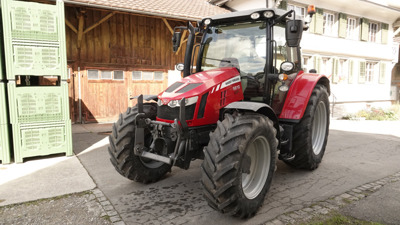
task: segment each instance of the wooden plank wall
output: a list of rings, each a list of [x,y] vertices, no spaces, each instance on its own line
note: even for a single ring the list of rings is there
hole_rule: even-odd
[[[68,64],[72,69],[72,75],[69,83],[73,91],[69,92],[74,104],[71,108],[73,115],[72,120],[77,121],[79,116],[78,111],[79,73],[81,77],[82,114],[85,122],[106,122],[115,121],[119,114],[136,103],[129,101],[129,97],[141,94],[157,94],[167,87],[167,70],[173,70],[176,63],[183,62],[185,47],[183,47],[178,54],[172,53],[171,33],[161,18],[148,17],[124,13],[117,13],[108,20],[87,33],[83,37],[80,50],[78,47],[78,35],[66,26],[67,52]],[[112,70],[124,70],[124,80],[87,80],[87,69]],[[164,81],[133,81],[131,72],[136,70],[141,71],[164,71]],[[84,27],[87,28],[109,14],[112,11],[97,10],[85,8]],[[78,13],[81,9],[69,6],[66,9],[66,19],[78,29]],[[171,27],[184,25],[186,21],[176,21],[168,20]]]

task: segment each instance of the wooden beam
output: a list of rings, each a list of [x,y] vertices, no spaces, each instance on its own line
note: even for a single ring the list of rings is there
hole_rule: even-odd
[[[68,27],[75,33],[78,33],[78,30],[73,26],[71,22],[66,19],[65,18],[65,22]]]
[[[174,32],[172,28],[168,22],[167,19],[163,18],[162,19],[167,27],[173,36]]]
[[[104,17],[94,24],[84,30],[83,34],[85,34],[98,26],[109,19],[110,18],[115,14],[116,14],[116,12],[112,12],[110,13]]]
[[[83,12],[79,15],[78,19],[79,19],[78,31],[77,48],[79,49],[81,48],[81,44],[83,36],[84,20],[84,12]]]
[[[176,50],[176,55],[178,55],[178,52],[179,54],[181,48],[184,42],[185,43],[187,41],[187,37],[185,40],[181,41],[180,45],[177,51]],[[184,30],[183,33],[182,37],[184,38],[186,36],[187,32],[187,30]]]

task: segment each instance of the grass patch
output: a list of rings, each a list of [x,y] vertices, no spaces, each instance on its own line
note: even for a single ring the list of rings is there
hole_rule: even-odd
[[[305,223],[301,223],[301,225],[383,225],[383,224],[375,222],[371,222],[357,219],[355,218],[342,215],[337,212],[334,212],[324,216],[317,216],[313,218],[309,221]]]
[[[106,220],[110,222],[111,222],[110,216],[108,215],[104,215],[106,216],[102,216],[101,218]]]

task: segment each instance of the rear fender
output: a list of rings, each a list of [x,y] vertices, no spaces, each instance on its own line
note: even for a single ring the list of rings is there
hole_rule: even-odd
[[[330,94],[330,87],[329,80],[326,76],[318,74],[310,73],[303,73],[298,75],[292,84],[288,92],[281,114],[279,115],[279,119],[285,121],[285,120],[293,122],[298,122],[303,116],[307,106],[309,99],[316,84],[320,84],[324,85],[327,89],[329,96]]]
[[[224,107],[225,110],[234,109],[235,109],[254,112],[262,114],[266,116],[270,119],[271,119],[275,128],[277,132],[276,136],[279,141],[280,139],[280,133],[278,117],[276,115],[273,109],[268,105],[264,103],[254,102],[240,101],[238,102],[234,102]]]

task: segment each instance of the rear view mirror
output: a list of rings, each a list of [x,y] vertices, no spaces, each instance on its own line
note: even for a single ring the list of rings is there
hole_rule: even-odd
[[[181,41],[182,32],[180,31],[175,31],[172,38],[173,50],[173,52],[175,52],[179,49]]]
[[[301,20],[291,20],[287,22],[286,27],[285,33],[286,37],[286,40],[289,47],[298,47],[300,43],[302,37],[303,27],[303,21]]]

